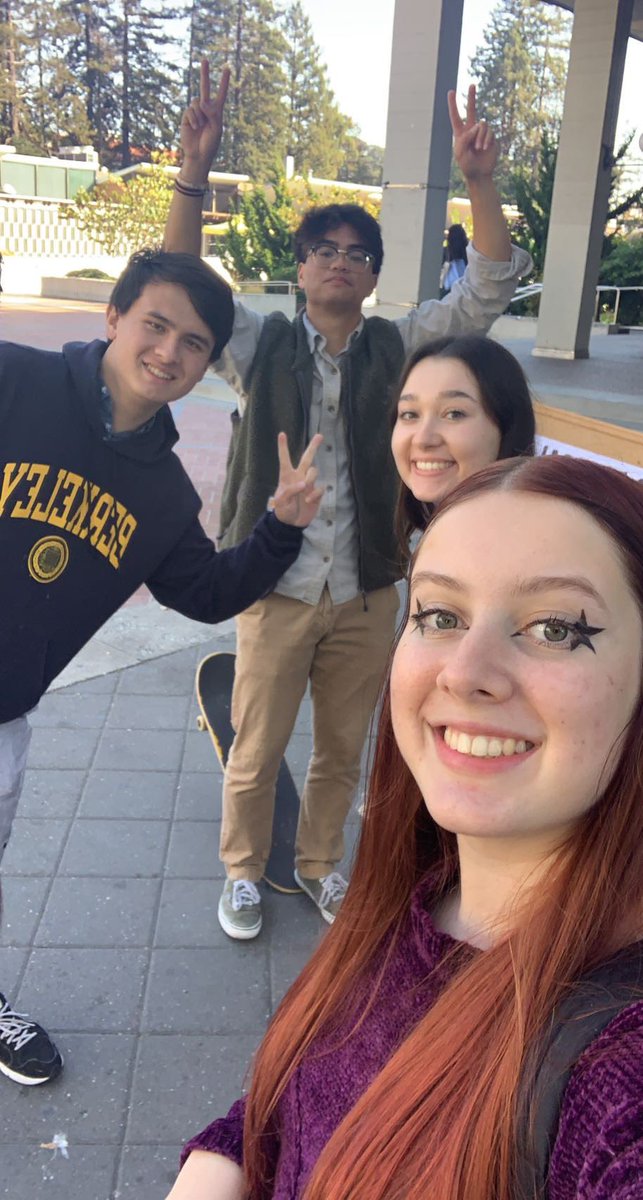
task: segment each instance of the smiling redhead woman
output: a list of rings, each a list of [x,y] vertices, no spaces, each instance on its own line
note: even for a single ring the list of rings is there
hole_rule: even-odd
[[[546,1183],[523,1168],[535,1162],[536,1082],[542,1083],[541,1063],[563,1010],[599,967],[607,981],[596,1006],[603,1009],[624,962],[643,963],[643,489],[624,475],[582,460],[545,457],[498,462],[452,490],[433,516],[412,560],[408,609],[384,692],[363,827],[348,895],[332,929],[278,1009],[255,1061],[249,1095],[192,1141],[172,1197],[194,1200],[568,1200],[640,1200],[643,1195],[643,988],[628,984],[618,1012],[598,1023],[588,1048],[568,1062],[571,1071],[552,1125]]]

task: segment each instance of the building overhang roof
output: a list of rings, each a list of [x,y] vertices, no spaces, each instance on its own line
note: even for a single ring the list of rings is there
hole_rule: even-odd
[[[643,42],[643,0],[634,0],[631,32],[631,36]],[[574,7],[574,0],[545,0],[545,2],[551,5],[555,5],[568,11],[573,13]]]

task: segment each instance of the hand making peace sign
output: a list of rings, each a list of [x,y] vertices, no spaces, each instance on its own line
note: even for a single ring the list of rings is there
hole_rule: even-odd
[[[316,451],[324,440],[321,434],[314,435],[304,452],[297,466],[293,466],[289,452],[286,434],[282,432],[278,434],[279,475],[278,485],[269,505],[279,520],[287,524],[299,527],[307,527],[317,514],[324,488],[314,488],[318,470],[312,465]]]
[[[498,160],[498,146],[493,132],[484,120],[476,120],[476,92],[475,85],[470,85],[467,98],[466,115],[464,119],[460,116],[455,91],[448,91],[448,107],[454,138],[454,156],[465,178],[469,180],[492,175]]]
[[[230,68],[224,67],[216,96],[212,101],[208,60],[203,58],[200,69],[200,88],[199,97],[194,99],[183,114],[180,129],[180,142],[184,157],[184,165],[189,164],[191,168],[190,179],[198,171],[203,181],[207,179],[208,172],[220,146],[223,129],[223,116],[230,80]]]

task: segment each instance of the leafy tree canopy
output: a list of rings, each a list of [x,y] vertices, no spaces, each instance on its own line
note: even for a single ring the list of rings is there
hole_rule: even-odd
[[[101,164],[113,170],[150,158],[151,152],[175,144],[181,110],[194,96],[201,57],[209,58],[215,77],[226,62],[232,66],[232,79],[218,167],[264,181],[283,169],[287,153],[292,154],[299,174],[377,183],[381,169],[380,149],[365,145],[351,119],[338,107],[308,19],[299,0],[216,0],[13,0],[0,0],[0,138],[23,150],[44,154],[60,153],[71,144],[91,144],[99,152]]]
[[[482,43],[471,61],[471,72],[477,83],[479,111],[493,126],[500,144],[499,189],[504,200],[512,201],[512,174],[519,166],[531,176],[537,173],[541,131],[545,128],[556,140],[561,116],[571,31],[571,17],[542,4],[537,0],[498,0],[485,30]]]
[[[73,204],[63,210],[64,215],[75,220],[78,227],[103,247],[106,253],[112,255],[129,254],[142,247],[161,243],[173,191],[173,180],[164,169],[168,156],[156,155],[152,165],[126,181],[122,177],[112,176],[89,191],[82,188],[77,194]]]

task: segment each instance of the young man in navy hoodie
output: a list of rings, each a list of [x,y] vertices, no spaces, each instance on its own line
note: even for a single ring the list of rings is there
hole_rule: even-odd
[[[237,547],[218,553],[199,522],[200,500],[173,449],[178,436],[168,405],[189,392],[221,353],[233,328],[231,289],[197,258],[186,254],[145,251],[135,255],[115,286],[107,314],[107,341],[66,344],[61,354],[0,342],[0,858],[7,845],[24,775],[30,732],[26,714],[36,706],[47,686],[102,624],[144,582],[159,602],[197,620],[215,622],[231,617],[270,591],[298,556],[304,528],[316,514],[320,497],[311,463],[320,438],[313,439],[296,468],[291,465],[285,436],[279,435],[279,472],[271,504],[248,538]],[[62,1067],[62,1057],[43,1028],[12,1009],[0,992],[0,1071],[19,1083],[38,1084],[54,1078]]]

